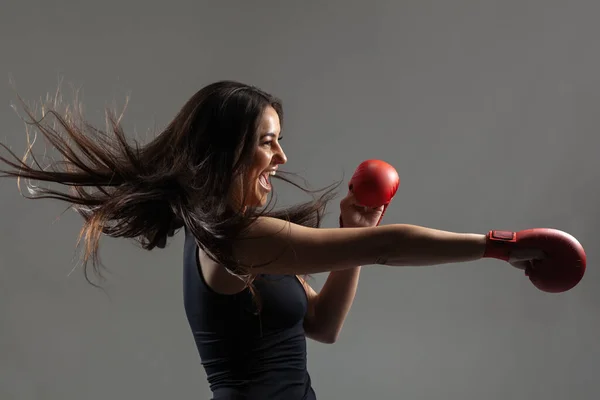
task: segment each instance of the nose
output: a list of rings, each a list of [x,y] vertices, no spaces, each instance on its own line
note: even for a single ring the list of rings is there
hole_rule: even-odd
[[[287,161],[287,157],[285,153],[279,144],[278,143],[277,149],[273,157],[273,161],[277,164],[285,164]]]

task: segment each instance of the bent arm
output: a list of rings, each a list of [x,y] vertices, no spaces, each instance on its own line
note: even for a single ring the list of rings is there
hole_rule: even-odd
[[[234,254],[241,264],[249,268],[252,273],[282,274],[299,275],[320,273],[351,268],[359,265],[420,266],[472,261],[482,258],[486,247],[486,236],[482,234],[456,233],[407,224],[396,224],[365,228],[333,228],[327,229],[309,228],[273,218],[265,217],[258,219],[243,236],[234,243]]]
[[[305,318],[304,325],[306,336],[310,338],[323,343],[332,344],[336,342],[340,334],[355,297],[357,289],[361,267],[355,267],[349,269],[331,272],[322,288],[318,294],[304,281],[305,288],[309,301],[309,310]]]

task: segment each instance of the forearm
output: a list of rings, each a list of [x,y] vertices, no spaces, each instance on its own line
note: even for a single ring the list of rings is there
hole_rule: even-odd
[[[316,299],[315,306],[315,324],[323,337],[325,342],[332,343],[336,341],[343,326],[345,320],[354,300],[357,289],[361,267],[350,268],[350,269],[335,271],[331,272]]]
[[[381,238],[384,242],[380,254],[374,262],[374,264],[396,266],[422,266],[473,261],[482,258],[486,248],[486,236],[482,234],[456,233],[410,225],[389,225],[378,227],[381,231]]]

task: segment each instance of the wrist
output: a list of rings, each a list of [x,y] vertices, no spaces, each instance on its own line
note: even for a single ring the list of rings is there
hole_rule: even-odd
[[[352,224],[347,224],[343,222],[341,215],[339,217],[339,227],[342,228],[365,228],[372,227],[372,225],[368,225]]]
[[[362,226],[357,225],[344,223],[340,214],[339,221],[339,227],[342,228],[357,228]]]
[[[492,230],[485,235],[485,248],[483,258],[493,258],[508,261],[510,257],[510,252],[517,240],[516,233],[512,231]]]

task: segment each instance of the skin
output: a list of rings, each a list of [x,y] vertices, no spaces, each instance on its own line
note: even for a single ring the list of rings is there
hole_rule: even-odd
[[[413,225],[399,224],[376,226],[383,209],[367,209],[359,204],[350,192],[340,203],[340,214],[344,223],[344,228],[310,228],[268,217],[260,217],[250,228],[243,239],[233,243],[234,256],[245,265],[251,266],[251,273],[296,275],[305,289],[309,302],[309,309],[304,322],[307,337],[325,343],[334,343],[338,337],[355,296],[362,265],[384,265],[396,267],[411,266],[427,266],[475,261],[482,258],[486,248],[486,236],[482,234],[450,232]],[[277,113],[268,107],[262,116],[258,130],[258,140],[255,158],[245,181],[249,183],[245,204],[240,204],[243,208],[265,205],[270,190],[261,185],[259,179],[260,175],[285,163],[287,159],[279,142],[281,130]],[[245,290],[245,283],[212,261],[200,250],[200,258],[202,271],[209,286],[218,293],[233,294]],[[512,266],[521,269],[532,261],[544,257],[538,249],[522,249],[510,254]],[[330,272],[326,282],[319,294],[299,276],[324,272]]]

